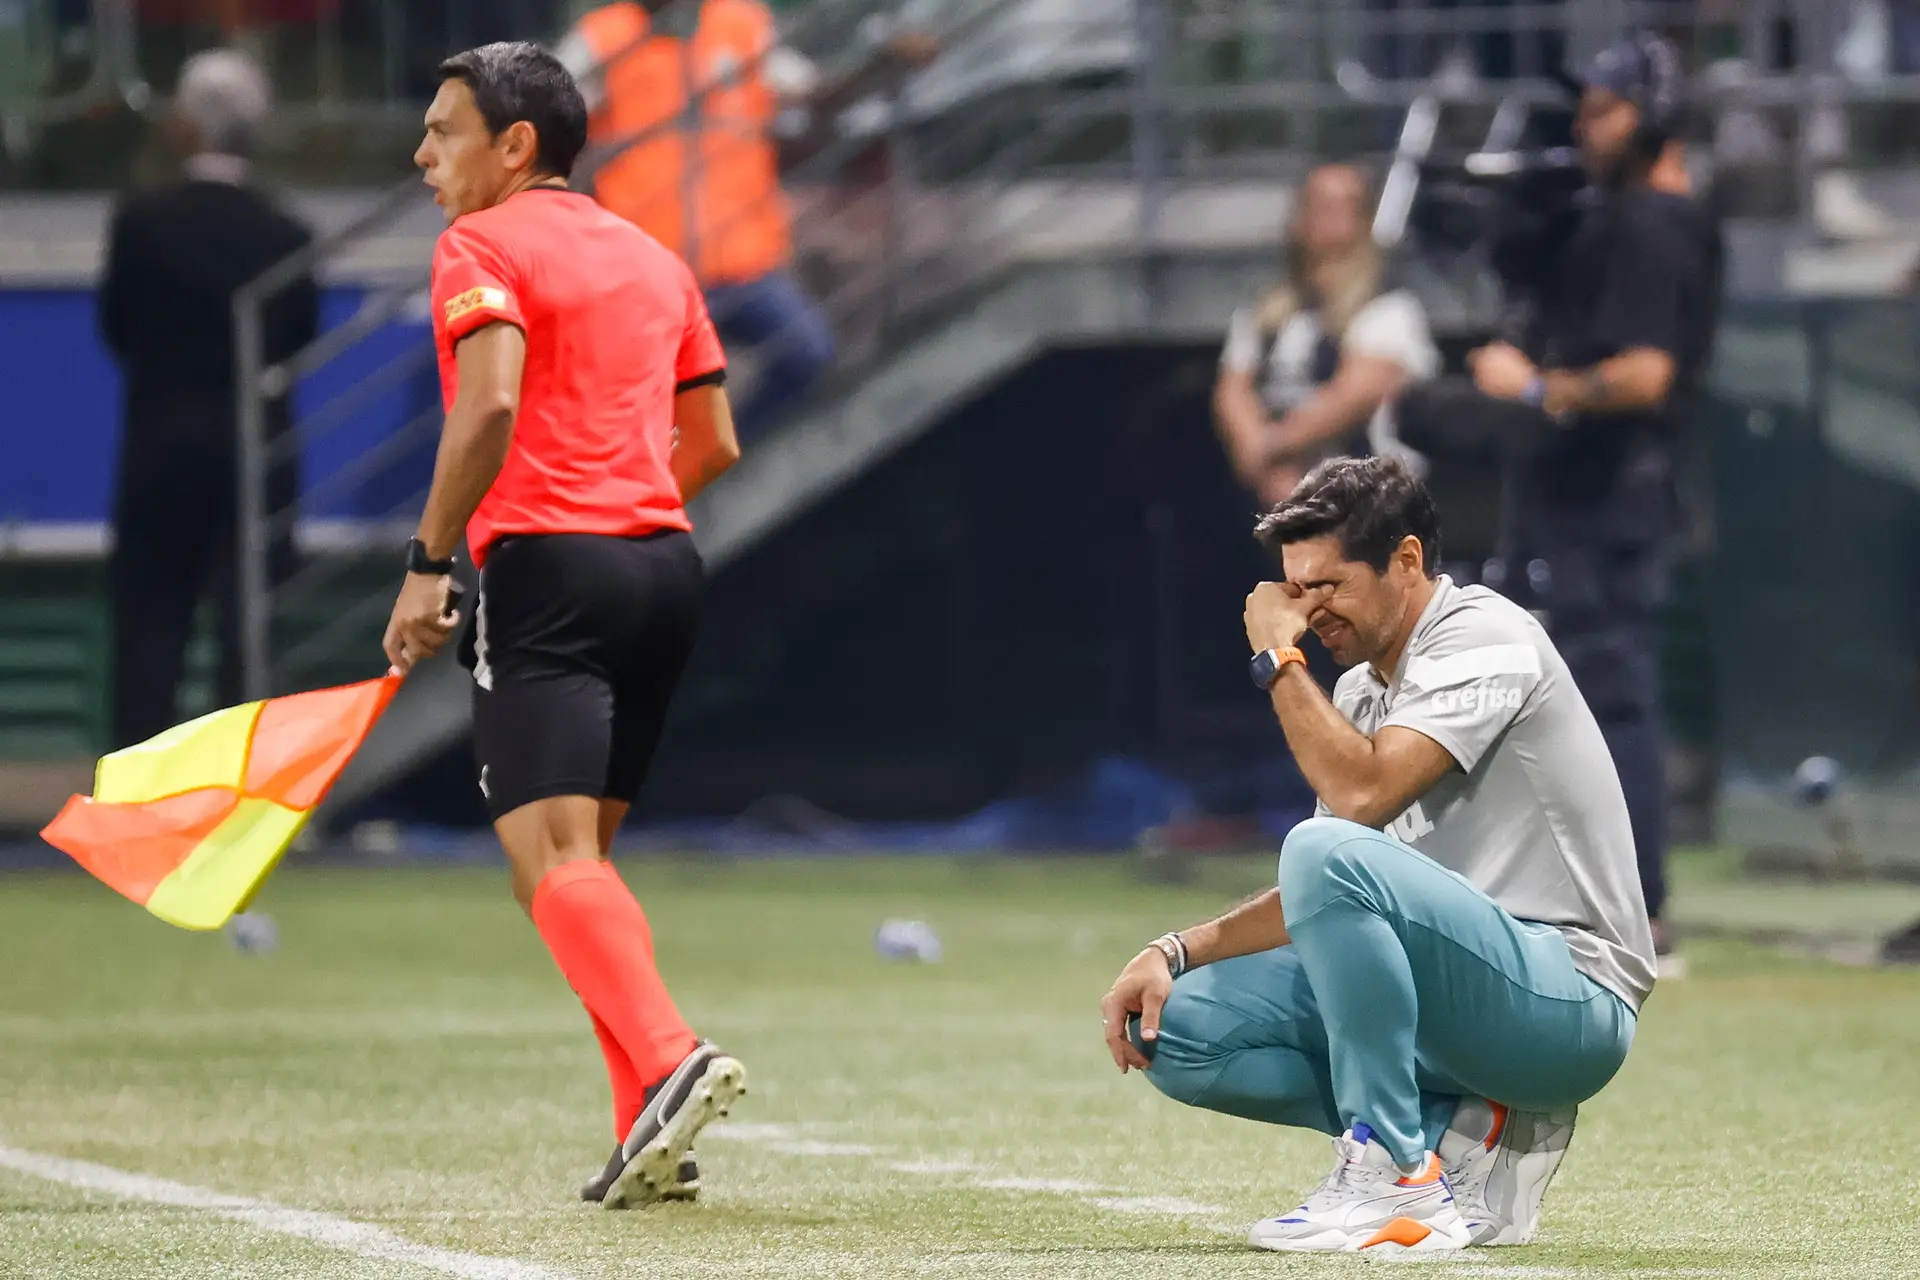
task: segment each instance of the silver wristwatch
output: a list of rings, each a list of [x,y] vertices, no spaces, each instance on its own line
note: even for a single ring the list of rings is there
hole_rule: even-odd
[[[1170,975],[1177,979],[1188,968],[1188,954],[1184,942],[1177,931],[1167,933],[1153,940],[1150,945],[1161,951],[1166,958]]]

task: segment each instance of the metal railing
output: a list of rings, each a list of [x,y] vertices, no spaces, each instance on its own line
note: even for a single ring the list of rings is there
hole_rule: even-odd
[[[281,261],[235,293],[233,304],[236,350],[236,392],[239,475],[237,521],[241,664],[245,694],[249,699],[269,696],[273,685],[270,635],[276,595],[281,591],[314,587],[329,568],[323,564],[303,566],[292,581],[276,589],[269,570],[274,544],[295,513],[267,509],[268,477],[274,465],[345,420],[368,393],[394,376],[389,367],[378,370],[324,406],[320,424],[303,423],[278,442],[268,438],[271,403],[291,396],[296,384],[333,360],[395,314],[398,301],[417,289],[425,276],[375,299],[346,324],[326,332],[280,365],[267,365],[265,310],[271,299],[296,280],[313,273],[423,199],[417,182],[395,187],[349,225]]]
[[[1380,103],[1404,107],[1451,52],[1463,52],[1479,64],[1482,83],[1463,90],[1495,102],[1510,90],[1551,94],[1549,78],[1560,55],[1582,56],[1627,25],[1647,25],[1679,34],[1697,63],[1742,63],[1753,73],[1714,92],[1726,101],[1825,110],[1920,99],[1920,67],[1903,64],[1911,38],[1874,39],[1868,16],[1886,11],[1837,0],[1309,0],[1240,4],[1217,0],[1165,0],[1155,6],[1167,53],[1167,110],[1215,116],[1236,111],[1278,113],[1301,146],[1320,135],[1331,117],[1351,109],[1352,71],[1365,75]],[[170,84],[181,56],[195,45],[231,39],[260,51],[274,70],[283,98],[277,132],[290,152],[311,128],[410,126],[430,85],[434,57],[452,45],[510,36],[545,35],[564,17],[560,0],[523,0],[517,8],[488,5],[487,20],[465,0],[416,7],[401,0],[343,0],[319,6],[306,26],[228,32],[141,20],[135,0],[21,0],[0,13],[0,66],[9,41],[33,46],[35,64],[48,61],[55,38],[85,43],[79,85],[28,89],[28,79],[0,90],[0,130],[11,150],[25,146],[35,130],[111,101],[148,110],[151,85]],[[1128,0],[925,0],[935,26],[956,31],[1001,8],[969,76],[981,86],[1065,76],[1105,21],[1127,24]],[[819,49],[847,48],[880,0],[813,0],[794,9],[794,26],[819,33]],[[1049,22],[1066,33],[1050,47],[1036,35]],[[84,28],[55,21],[79,10],[90,17]],[[1904,5],[1893,7],[1890,22],[1911,22]]]
[[[1288,178],[1344,128],[1347,146],[1394,155],[1378,230],[1387,238],[1404,219],[1419,159],[1432,147],[1441,104],[1485,108],[1474,140],[1515,132],[1526,106],[1564,101],[1548,53],[1582,58],[1630,24],[1699,29],[1697,6],[1672,0],[1464,5],[1283,3],[1229,7],[1200,0],[1082,0],[1054,18],[1034,17],[1033,0],[970,0],[945,6],[942,59],[962,69],[895,83],[843,112],[784,177],[803,274],[837,338],[841,379],[884,360],[891,341],[917,317],[949,305],[1019,256],[1029,235],[1073,216],[1076,197],[1095,191],[1133,202],[1130,222],[1117,233],[1121,249],[1148,253],[1162,244],[1168,198],[1180,185],[1232,177]],[[386,598],[369,594],[277,656],[270,641],[276,609],[341,577],[340,564],[308,562],[286,584],[269,581],[270,547],[298,513],[265,509],[265,479],[283,449],[297,449],[349,421],[364,405],[425,366],[424,347],[396,356],[303,416],[293,437],[267,441],[268,404],[378,330],[425,282],[424,271],[370,300],[355,319],[280,366],[268,368],[262,346],[264,301],[293,278],[332,262],[424,199],[417,181],[407,179],[352,225],[254,281],[235,298],[240,433],[243,637],[249,695],[257,697],[294,669],[355,639]],[[1834,76],[1831,0],[1755,0],[1731,32],[1756,74],[1700,92],[1704,102],[1812,111],[1836,102],[1920,95],[1920,76],[1851,81]],[[876,0],[846,0],[807,8],[785,38],[829,63],[881,9]],[[359,485],[431,432],[438,408],[431,408],[308,491],[307,499]],[[1787,16],[1825,41],[1785,73],[1768,73],[1769,25],[1754,14]],[[1013,65],[1000,54],[1016,36],[1040,48],[1103,49],[1106,61]],[[688,111],[623,142],[625,149],[676,131],[698,137],[702,104],[719,86],[688,86]],[[423,491],[393,507],[396,520],[414,514]],[[1501,49],[1505,75],[1485,73]],[[1242,138],[1233,129],[1251,119],[1261,125]],[[868,172],[880,155],[885,175]]]

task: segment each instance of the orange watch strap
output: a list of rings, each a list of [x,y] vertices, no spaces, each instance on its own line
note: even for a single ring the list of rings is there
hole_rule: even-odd
[[[1298,663],[1305,666],[1308,660],[1302,649],[1296,646],[1288,646],[1274,650],[1276,663],[1282,666],[1288,663]]]

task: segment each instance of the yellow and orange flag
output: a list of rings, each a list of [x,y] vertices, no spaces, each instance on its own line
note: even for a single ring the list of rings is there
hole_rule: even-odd
[[[383,679],[245,704],[204,716],[99,760],[93,797],[74,796],[41,835],[73,858],[97,878],[167,922],[189,929],[216,930],[248,903],[325,795],[398,689],[401,677],[391,674]]]

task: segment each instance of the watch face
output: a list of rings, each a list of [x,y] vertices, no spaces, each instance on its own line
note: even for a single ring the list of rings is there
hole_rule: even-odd
[[[1254,684],[1263,691],[1270,688],[1279,669],[1279,665],[1272,650],[1267,650],[1255,655],[1250,663],[1249,671]]]

